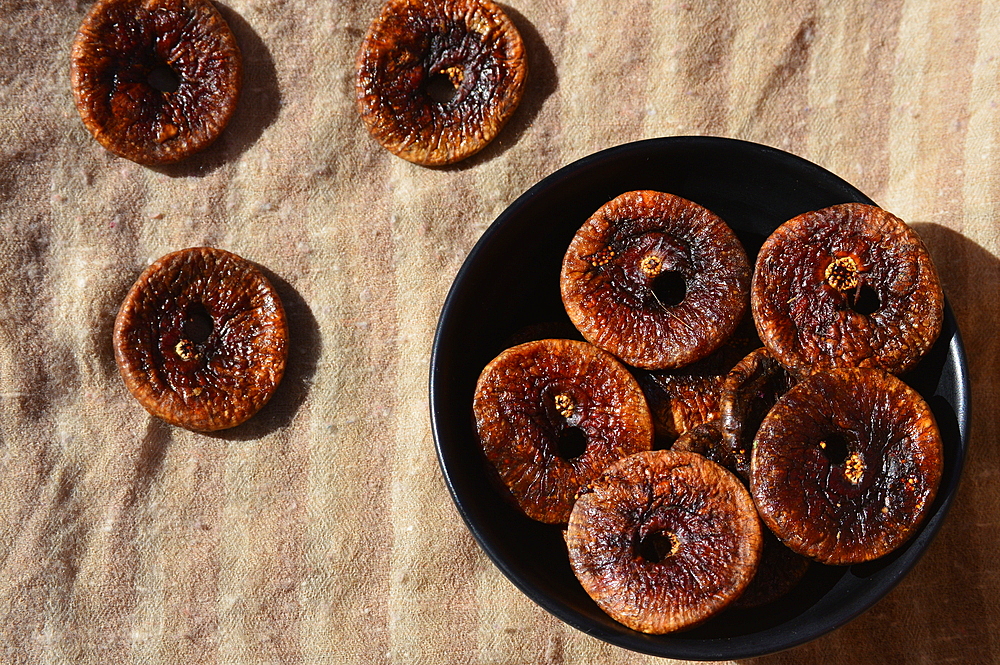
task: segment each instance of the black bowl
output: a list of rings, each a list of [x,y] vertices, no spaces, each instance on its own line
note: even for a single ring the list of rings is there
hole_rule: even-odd
[[[441,468],[453,498],[470,531],[498,568],[520,589],[543,608],[579,630],[620,647],[658,656],[694,660],[721,660],[759,656],[802,644],[837,628],[872,606],[912,568],[940,527],[957,487],[965,454],[969,421],[969,392],[965,354],[957,326],[947,302],[943,333],[928,355],[904,379],[924,396],[935,413],[944,442],[945,468],[937,499],[921,529],[905,546],[874,562],[846,567],[814,566],[792,594],[754,612],[731,610],[692,630],[658,637],[633,631],[612,620],[587,596],[571,571],[560,528],[532,521],[510,506],[489,483],[471,413],[475,383],[482,368],[525,329],[538,324],[551,324],[554,330],[570,327],[560,299],[559,276],[563,255],[574,233],[599,206],[625,191],[644,189],[664,191],[690,199],[715,212],[737,232],[752,260],[765,238],[781,223],[801,213],[845,202],[873,203],[868,197],[837,176],[799,157],[757,144],[711,137],[673,137],[636,142],[599,152],[560,169],[527,191],[500,215],[477,243],[454,281],[439,320],[431,361],[430,390],[432,424]]]

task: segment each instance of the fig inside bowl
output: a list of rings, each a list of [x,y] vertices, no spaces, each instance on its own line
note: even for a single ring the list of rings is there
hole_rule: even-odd
[[[943,522],[960,479],[967,443],[970,399],[965,352],[957,325],[946,299],[944,328],[932,350],[902,379],[923,395],[935,414],[944,444],[944,472],[933,508],[917,534],[899,549],[875,561],[849,566],[814,565],[789,595],[755,610],[727,610],[692,630],[666,635],[649,635],[633,631],[609,618],[585,593],[570,568],[561,527],[536,522],[519,513],[490,483],[472,418],[473,393],[480,371],[503,349],[532,337],[573,335],[560,298],[559,275],[563,256],[575,232],[598,207],[626,191],[646,189],[668,192],[692,200],[719,215],[736,232],[752,261],[764,240],[781,223],[801,213],[845,202],[873,203],[867,196],[839,177],[795,155],[757,144],[715,137],[669,137],[626,144],[587,156],[549,175],[513,202],[483,234],[457,275],[442,310],[433,347],[430,374],[431,420],[441,470],[456,506],[476,540],[498,568],[533,601],[571,626],[609,643],[645,654],[688,660],[722,660],[755,657],[791,648],[834,630],[870,608],[902,579],[924,552]]]

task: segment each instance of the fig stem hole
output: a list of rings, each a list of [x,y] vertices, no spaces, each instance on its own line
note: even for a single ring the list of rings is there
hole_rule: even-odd
[[[201,303],[195,303],[189,307],[186,315],[186,319],[183,325],[183,335],[194,344],[202,344],[210,337],[214,329],[214,325],[212,317]]]
[[[831,465],[842,465],[847,459],[850,451],[848,442],[842,435],[834,433],[825,436],[819,443],[821,450]]]
[[[440,71],[430,76],[427,81],[426,89],[427,93],[433,101],[439,104],[446,104],[452,101],[456,97],[458,86],[454,81],[454,77],[445,71]]]
[[[653,280],[651,286],[651,291],[658,302],[665,307],[672,307],[680,304],[684,299],[686,295],[686,282],[682,273],[677,271],[662,271]]]
[[[176,72],[167,64],[162,64],[153,68],[149,73],[147,77],[148,84],[153,88],[161,92],[168,93],[174,93],[180,88],[180,79]]]
[[[881,301],[876,291],[866,284],[862,284],[856,295],[852,300],[851,309],[857,313],[865,316],[869,316],[879,310],[881,306]]]
[[[657,564],[676,554],[680,546],[680,542],[676,534],[669,532],[655,532],[647,535],[641,539],[638,545],[638,555],[647,562]]]
[[[585,452],[587,445],[587,438],[583,431],[577,427],[565,427],[559,434],[557,445],[557,455],[561,458],[567,460],[571,460],[580,456]]]

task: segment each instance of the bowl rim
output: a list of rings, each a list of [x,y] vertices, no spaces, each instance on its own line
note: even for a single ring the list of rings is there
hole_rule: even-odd
[[[834,631],[868,610],[906,576],[923,554],[940,528],[953,502],[965,462],[971,419],[971,397],[966,353],[958,326],[946,297],[944,329],[953,331],[947,343],[948,369],[952,372],[957,400],[954,409],[959,433],[958,454],[940,483],[951,490],[938,498],[939,508],[930,515],[906,547],[905,554],[909,561],[890,576],[864,590],[856,602],[844,604],[840,610],[828,615],[821,625],[798,631],[776,644],[774,639],[755,639],[756,634],[698,640],[672,639],[668,642],[658,641],[662,636],[651,636],[633,631],[635,639],[621,640],[621,633],[610,631],[536,589],[516,571],[496,549],[470,514],[449,472],[441,429],[441,405],[447,380],[441,376],[442,355],[456,305],[469,273],[508,221],[540,193],[564,183],[582,171],[631,153],[660,149],[723,147],[758,152],[762,158],[779,159],[812,177],[817,177],[842,188],[853,197],[877,205],[847,181],[811,161],[780,149],[739,139],[711,136],[667,136],[629,142],[595,152],[567,164],[538,181],[507,206],[481,235],[456,273],[440,311],[432,345],[428,380],[431,427],[439,466],[453,503],[479,546],[498,569],[525,595],[546,611],[579,631],[624,649],[655,656],[705,661],[757,657],[794,648]]]

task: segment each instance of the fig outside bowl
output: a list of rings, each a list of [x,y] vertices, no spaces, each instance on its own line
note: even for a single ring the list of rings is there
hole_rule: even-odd
[[[441,311],[433,347],[430,372],[430,400],[432,427],[441,470],[456,507],[476,540],[500,571],[534,602],[569,625],[613,645],[650,655],[689,660],[723,660],[755,657],[792,648],[833,631],[864,612],[886,594],[911,570],[940,528],[958,486],[967,444],[970,400],[966,355],[947,297],[943,331],[930,353],[903,379],[922,394],[935,413],[944,443],[945,469],[935,503],[918,533],[903,546],[877,561],[842,567],[812,565],[805,579],[789,595],[757,610],[728,610],[692,630],[666,635],[644,635],[611,620],[585,593],[570,568],[560,527],[534,522],[512,507],[489,481],[471,413],[475,381],[487,363],[529,329],[572,330],[560,299],[559,274],[563,256],[573,234],[598,207],[625,191],[649,189],[673,193],[703,205],[720,216],[736,231],[752,260],[766,237],[781,223],[801,213],[845,202],[873,203],[867,196],[829,171],[789,153],[753,143],[714,137],[667,137],[626,144],[589,155],[550,174],[513,202],[482,235],[457,275]]]

